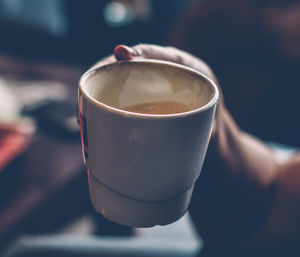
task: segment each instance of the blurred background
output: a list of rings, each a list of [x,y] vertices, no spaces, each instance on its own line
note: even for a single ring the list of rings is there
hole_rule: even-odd
[[[78,125],[76,119],[77,84],[81,74],[89,67],[103,57],[109,55],[117,44],[128,44],[149,43],[174,46],[189,52],[205,60],[215,72],[223,89],[226,104],[241,128],[268,142],[275,142],[283,145],[300,146],[299,96],[300,92],[300,2],[296,0],[118,0],[111,1],[82,0],[0,0],[0,252],[12,247],[29,246],[37,241],[30,238],[39,235],[84,235],[95,236],[95,245],[100,245],[98,238],[114,237],[120,240],[131,238],[147,238],[140,245],[140,250],[153,249],[152,239],[164,238],[163,247],[175,249],[172,256],[196,256],[203,246],[187,215],[177,223],[162,229],[135,230],[109,222],[92,209],[88,194],[87,180],[82,162]],[[77,238],[68,245],[71,250],[82,241]],[[47,239],[40,244],[49,246]],[[24,256],[14,252],[10,256]],[[62,242],[65,237],[54,240]],[[119,240],[115,245],[122,245]]]

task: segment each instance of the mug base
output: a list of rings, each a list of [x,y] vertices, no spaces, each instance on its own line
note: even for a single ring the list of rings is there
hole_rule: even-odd
[[[151,202],[152,201],[142,201],[131,198],[114,191],[108,188],[99,182],[87,170],[89,183],[90,195],[93,206],[99,212],[107,219],[120,224],[135,227],[151,227],[157,225],[166,225],[176,221],[185,214],[188,208],[192,194],[193,188],[192,187],[183,193],[167,200]]]

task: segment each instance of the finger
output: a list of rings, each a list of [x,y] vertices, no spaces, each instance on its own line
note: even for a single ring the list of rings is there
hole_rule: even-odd
[[[146,44],[138,44],[137,46],[130,47],[123,45],[119,45],[114,49],[114,53],[117,60],[128,60],[136,58],[153,59],[162,60],[176,63],[184,65],[195,69],[203,73],[216,80],[216,78],[207,64],[197,58],[196,58],[188,53],[173,47],[164,47],[156,45]]]
[[[137,45],[132,47],[134,54],[135,52],[135,57],[139,57],[147,59],[154,59],[168,61],[178,63],[180,64],[184,64],[185,59],[184,61],[185,55],[183,58],[184,52],[172,47],[166,47],[150,44],[139,44]]]
[[[135,58],[133,57],[138,57],[139,54],[138,53],[135,49],[124,45],[119,45],[114,48],[114,54],[116,59],[119,60],[129,60]]]
[[[120,45],[116,46],[114,50],[114,54],[117,60],[129,60],[134,58],[138,58],[153,59],[164,60],[179,63],[181,63],[182,59],[176,58],[178,56],[175,54],[175,47],[174,49],[170,47],[163,47],[156,45],[144,44],[140,44],[132,47],[129,47],[124,45]],[[176,49],[178,52],[179,50]]]

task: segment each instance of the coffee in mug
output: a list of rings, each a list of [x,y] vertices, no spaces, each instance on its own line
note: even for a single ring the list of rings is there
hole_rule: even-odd
[[[212,80],[199,72],[181,65],[157,60],[134,60],[114,63],[94,68],[85,73],[82,77],[79,84],[79,114],[83,155],[88,174],[90,194],[92,202],[96,210],[112,221],[129,226],[146,227],[157,225],[163,225],[176,221],[187,211],[192,193],[194,184],[200,173],[210,136],[218,97],[218,89]]]

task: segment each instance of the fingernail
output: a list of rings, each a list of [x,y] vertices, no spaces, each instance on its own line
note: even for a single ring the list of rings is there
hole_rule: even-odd
[[[119,59],[129,59],[133,57],[137,56],[137,55],[136,51],[132,48],[124,45],[119,45],[114,48],[114,52],[118,60]]]

